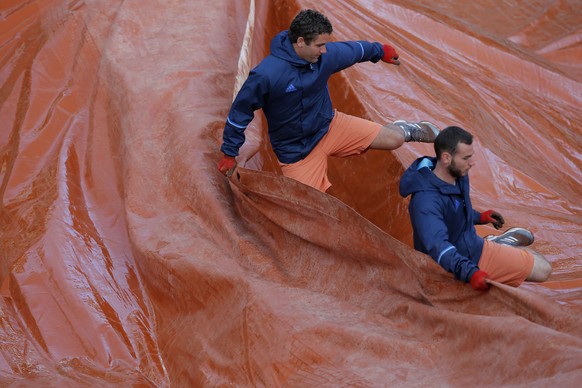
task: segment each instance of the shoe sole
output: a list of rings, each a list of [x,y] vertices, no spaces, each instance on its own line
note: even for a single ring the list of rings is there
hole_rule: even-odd
[[[424,138],[422,142],[430,143],[434,143],[434,142],[440,131],[435,125],[430,122],[426,121],[420,121],[419,124],[423,126],[423,128],[427,129],[426,133],[429,134],[429,138],[425,140]]]

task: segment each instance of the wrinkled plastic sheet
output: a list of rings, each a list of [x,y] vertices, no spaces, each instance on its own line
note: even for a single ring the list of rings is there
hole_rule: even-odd
[[[578,386],[582,378],[582,254],[581,232],[582,8],[579,1],[331,1],[120,1],[5,0],[0,3],[0,195],[0,385],[29,386],[528,386]],[[551,261],[554,271],[548,282],[513,288],[496,283],[483,294],[452,278],[427,256],[414,251],[406,201],[397,192],[399,176],[415,157],[434,152],[429,144],[407,144],[393,152],[370,151],[358,157],[330,160],[331,189],[326,195],[281,176],[266,137],[265,121],[260,111],[247,133],[237,172],[227,179],[216,171],[224,121],[231,102],[250,68],[268,53],[269,40],[305,6],[325,12],[334,25],[333,39],[362,39],[391,43],[401,55],[401,67],[364,62],[332,77],[329,87],[336,109],[384,123],[399,118],[429,120],[442,127],[456,123],[475,134],[477,166],[471,171],[474,207],[494,208],[503,213],[509,226],[529,227],[537,237],[534,246]],[[483,235],[498,232],[484,225],[477,230]]]

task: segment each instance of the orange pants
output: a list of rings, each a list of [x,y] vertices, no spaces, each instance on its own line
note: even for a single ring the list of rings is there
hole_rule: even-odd
[[[517,287],[523,283],[531,273],[534,263],[534,257],[532,253],[527,250],[492,242],[485,240],[482,255],[479,262],[479,268],[487,273],[493,280],[512,286]]]
[[[360,154],[366,150],[375,139],[382,127],[382,125],[368,120],[346,114],[336,111],[334,117],[331,122],[328,132],[320,141],[306,158],[295,163],[289,164],[280,163],[281,169],[284,176],[294,179],[319,190],[325,192],[331,185],[327,175],[328,167],[328,156],[346,157]]]

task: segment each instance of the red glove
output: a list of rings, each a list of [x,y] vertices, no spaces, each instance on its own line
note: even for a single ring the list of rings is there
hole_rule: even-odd
[[[489,279],[489,276],[485,271],[481,270],[477,270],[479,271],[475,272],[470,281],[470,285],[471,285],[473,289],[480,291],[485,291],[489,289],[489,285],[486,281],[486,279]]]
[[[225,154],[218,164],[218,170],[225,175],[230,171],[236,166],[236,162],[235,157],[230,156]]]
[[[483,224],[492,223],[493,225],[496,229],[500,229],[503,225],[505,223],[504,219],[501,214],[493,210],[489,210],[482,212],[480,215],[479,224]]]
[[[382,61],[392,64],[396,65],[400,65],[399,59],[398,61],[399,56],[396,51],[393,47],[387,44],[384,44],[383,47],[384,52],[384,56],[382,57]]]

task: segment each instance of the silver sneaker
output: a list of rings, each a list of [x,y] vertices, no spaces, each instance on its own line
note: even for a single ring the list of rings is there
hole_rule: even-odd
[[[484,239],[497,243],[517,247],[523,247],[531,245],[534,241],[534,237],[532,232],[528,230],[523,228],[516,227],[509,229],[505,232],[498,236],[492,235],[488,235]]]
[[[403,129],[405,136],[405,141],[408,142],[412,141],[415,142],[434,143],[435,140],[440,131],[435,125],[427,121],[422,121],[415,123],[404,120],[397,120],[392,123],[398,126]]]

